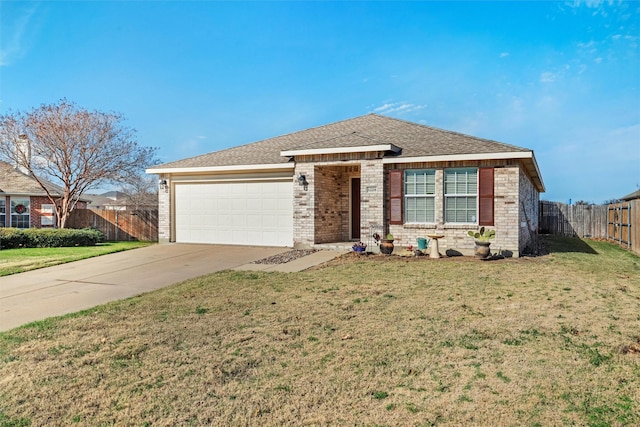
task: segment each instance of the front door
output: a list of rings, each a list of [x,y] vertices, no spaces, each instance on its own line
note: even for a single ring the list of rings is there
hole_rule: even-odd
[[[350,208],[351,212],[351,239],[360,239],[360,202],[361,204],[360,195],[360,178],[351,178],[351,204]]]

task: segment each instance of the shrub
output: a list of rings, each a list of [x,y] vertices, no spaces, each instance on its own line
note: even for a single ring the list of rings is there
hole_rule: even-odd
[[[26,247],[27,243],[27,236],[23,232],[23,230],[14,228],[0,228],[0,248],[15,248]]]
[[[5,248],[27,248],[62,247],[85,246],[92,246],[104,241],[104,236],[99,230],[90,228],[82,229],[28,229],[0,228],[0,247]]]

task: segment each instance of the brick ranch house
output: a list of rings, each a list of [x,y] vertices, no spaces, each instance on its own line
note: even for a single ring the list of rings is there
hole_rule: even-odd
[[[6,162],[0,160],[0,227],[31,228],[50,228],[55,227],[55,208],[35,179]],[[55,195],[61,194],[62,189],[54,184],[47,183],[49,191]],[[80,199],[75,208],[85,209],[87,204],[86,200]]]
[[[445,235],[440,241],[441,252],[452,250],[467,255],[473,254],[474,243],[466,231],[485,225],[498,231],[491,248],[517,256],[527,248],[537,232],[539,195],[545,188],[532,150],[374,114],[370,114],[245,145],[152,167],[146,173],[159,174],[159,242],[170,242],[278,246],[303,248],[343,242],[358,241],[371,242],[371,232],[393,233],[396,246],[416,245],[416,238],[437,232]]]

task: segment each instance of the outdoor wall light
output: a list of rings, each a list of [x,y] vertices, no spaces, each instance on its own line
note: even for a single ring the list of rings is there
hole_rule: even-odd
[[[162,189],[166,192],[168,192],[168,187],[167,180],[165,179],[160,179],[159,182],[160,189]]]
[[[309,185],[304,174],[300,174],[297,179],[300,186],[304,186],[303,187],[305,191],[308,189],[308,185]]]

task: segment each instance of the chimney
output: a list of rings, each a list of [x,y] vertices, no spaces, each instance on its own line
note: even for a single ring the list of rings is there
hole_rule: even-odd
[[[16,143],[15,150],[16,148],[16,169],[25,174],[29,175],[30,173],[26,166],[31,163],[31,149],[30,142],[26,134],[20,134]]]

